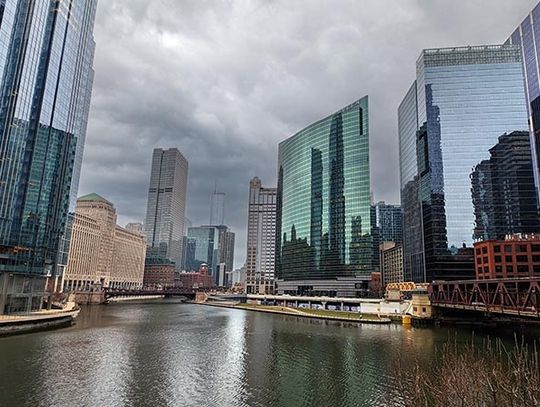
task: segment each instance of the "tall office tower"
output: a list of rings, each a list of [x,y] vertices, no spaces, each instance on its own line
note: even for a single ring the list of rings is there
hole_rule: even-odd
[[[276,202],[277,188],[263,188],[259,178],[255,177],[250,181],[247,238],[246,265],[247,278],[246,283],[246,292],[249,294],[272,294],[274,290],[275,252],[276,230]]]
[[[380,244],[384,242],[393,242],[397,244],[401,244],[403,239],[402,216],[400,205],[387,204],[383,201],[381,201],[371,206],[371,216],[373,243],[373,265],[374,271],[380,270]]]
[[[225,193],[214,191],[211,198],[210,224],[211,225],[224,225],[225,201]]]
[[[94,47],[93,31],[97,0],[74,0],[70,2],[54,2],[47,0],[1,0],[0,5],[0,252],[0,313],[40,309],[45,292],[46,278],[56,274],[60,245],[65,229],[71,197],[76,196],[93,80],[93,63]],[[71,199],[72,207],[76,199]]]
[[[216,227],[219,229],[218,246],[220,256],[219,259],[219,263],[222,263],[226,265],[225,272],[227,273],[232,272],[234,268],[234,259],[235,237],[235,233],[229,230],[227,226],[221,225]]]
[[[169,259],[175,262],[177,270],[181,270],[182,262],[182,253],[187,189],[188,169],[188,162],[178,149],[174,148],[165,150],[157,147],[153,152],[150,182],[148,193],[148,201],[144,229],[148,244],[147,257]]]
[[[475,221],[474,238],[480,240],[502,240],[507,235],[512,235],[521,233],[531,234],[540,232],[540,219],[538,209],[529,132],[514,132],[500,136],[497,144],[489,150],[491,157],[477,165],[471,175],[472,189],[472,199],[474,207]]]
[[[482,160],[489,158],[489,150],[503,133],[527,129],[527,115],[519,47],[511,45],[497,45],[423,50],[418,60],[416,80],[410,88],[398,109],[401,185],[401,200],[403,213],[405,280],[430,281],[437,279],[456,279],[474,276],[472,249],[474,226],[474,211],[470,193],[471,183],[469,176],[472,168]]]
[[[524,75],[525,91],[529,122],[529,129],[531,137],[531,144],[535,182],[537,191],[538,201],[540,204],[540,99],[540,59],[539,55],[540,33],[538,29],[540,26],[540,2],[535,7],[511,35],[506,42],[506,44],[512,44],[520,46],[522,58],[521,58]]]
[[[232,272],[234,264],[234,254],[235,234],[230,231],[228,227],[223,225],[217,226],[207,225],[209,226],[192,227],[188,229],[188,234],[186,240],[186,245],[184,267],[185,271],[198,271],[202,263],[206,263],[211,274],[217,284],[219,276],[217,267],[222,263],[225,264],[225,272]]]
[[[367,289],[372,269],[372,247],[370,207],[369,139],[368,128],[368,98],[367,96],[302,130],[279,144],[278,183],[276,203],[276,273],[277,293],[350,296],[355,296]]]

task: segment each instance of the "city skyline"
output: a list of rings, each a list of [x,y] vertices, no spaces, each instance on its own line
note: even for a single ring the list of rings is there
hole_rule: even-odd
[[[386,165],[397,160],[397,104],[415,76],[413,70],[400,68],[413,66],[422,48],[503,43],[537,3],[531,0],[514,2],[496,1],[487,11],[483,2],[468,2],[458,9],[449,9],[441,2],[419,5],[417,1],[395,2],[366,2],[360,11],[354,3],[345,2],[339,7],[297,5],[288,9],[278,3],[273,10],[259,3],[248,3],[225,10],[174,4],[148,6],[136,2],[114,1],[100,4],[97,22],[96,79],[81,184],[81,194],[96,191],[112,198],[122,214],[120,224],[143,220],[150,149],[157,147],[178,147],[192,164],[188,195],[187,215],[195,225],[208,223],[208,199],[215,181],[227,196],[227,223],[237,234],[236,268],[245,261],[247,206],[244,187],[253,176],[259,176],[269,186],[275,186],[277,178],[277,144],[315,120],[353,101],[361,94],[370,94],[372,118],[371,173],[375,199],[397,204],[399,200],[398,169]],[[283,28],[267,39],[252,38],[243,48],[239,42],[257,32],[256,26]],[[378,19],[391,4],[395,12],[383,22]],[[299,109],[291,109],[300,99],[308,101]],[[251,60],[250,64],[234,64],[230,60]],[[211,16],[219,12],[223,22],[217,23]],[[126,141],[136,139],[128,151],[124,150]],[[333,57],[330,61],[326,57],[330,49]],[[145,101],[133,106],[131,100]],[[386,42],[386,32],[394,40]],[[164,100],[174,101],[168,107]]]

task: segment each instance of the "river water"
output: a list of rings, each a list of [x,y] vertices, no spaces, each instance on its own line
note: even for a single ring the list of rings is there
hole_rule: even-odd
[[[417,360],[429,367],[434,361],[435,349],[449,340],[464,344],[472,339],[472,331],[467,329],[433,328],[425,329],[405,328],[400,325],[353,325],[334,322],[163,301],[154,303],[120,304],[84,308],[75,326],[65,329],[4,338],[0,338],[0,406],[321,406],[383,406],[396,391],[396,377],[400,363],[412,363]],[[487,335],[475,333],[476,338]]]

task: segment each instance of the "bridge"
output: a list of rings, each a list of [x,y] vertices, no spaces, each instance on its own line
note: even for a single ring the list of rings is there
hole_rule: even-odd
[[[154,289],[140,289],[136,290],[130,289],[117,289],[105,288],[104,293],[105,299],[117,297],[140,296],[150,296],[181,297],[185,297],[191,299],[195,299],[196,293],[200,291],[193,288],[177,287],[170,287],[172,288]]]
[[[437,308],[484,312],[484,313],[529,319],[540,319],[540,277],[519,278],[476,280],[446,281],[434,281],[429,288],[429,294],[432,306]]]

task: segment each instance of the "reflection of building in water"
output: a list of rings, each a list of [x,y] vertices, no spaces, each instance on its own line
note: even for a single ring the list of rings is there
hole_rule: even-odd
[[[368,98],[364,97],[334,114],[311,125],[280,144],[277,207],[276,257],[277,293],[353,296],[361,294],[367,287],[372,269],[372,250],[369,183]]]
[[[0,109],[0,313],[36,310],[41,308],[47,278],[61,273],[66,260],[67,243],[61,239],[70,235],[65,230],[68,212],[74,205],[77,192],[93,78],[92,68],[94,51],[93,29],[97,0],[70,2],[70,12],[56,2],[0,1],[2,13],[0,17]]]
[[[499,137],[498,143],[489,150],[490,158],[481,162],[476,166],[471,174],[472,196],[475,218],[474,238],[479,240],[502,239],[508,234],[540,232],[540,224],[530,142],[530,136],[528,132],[513,132]]]

